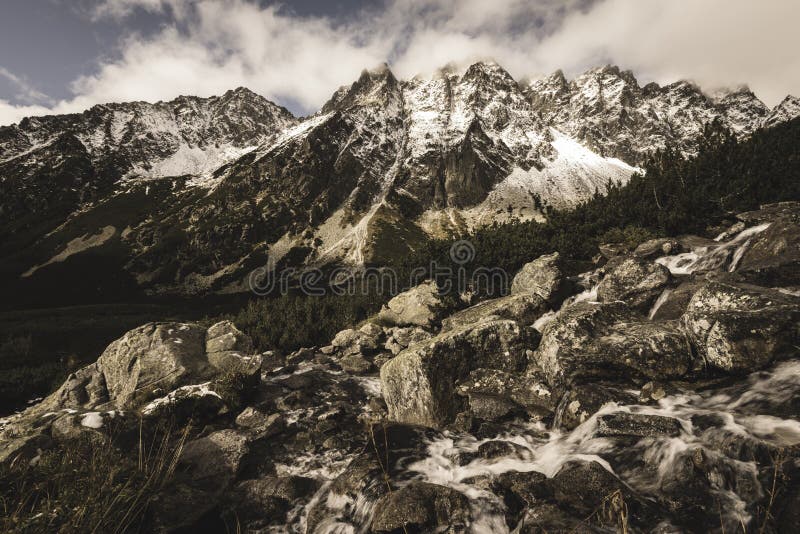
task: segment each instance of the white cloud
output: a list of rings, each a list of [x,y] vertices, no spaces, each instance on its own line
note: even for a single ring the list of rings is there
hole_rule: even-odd
[[[449,62],[464,64],[491,56],[518,78],[546,74],[559,67],[572,74],[604,62],[617,63],[645,79],[667,82],[690,77],[708,88],[746,83],[771,106],[788,93],[800,93],[800,35],[793,27],[800,18],[800,1],[776,0],[755,3],[750,0],[702,0],[684,1],[634,0],[389,0],[383,10],[367,9],[344,21],[317,17],[296,17],[276,6],[262,7],[245,0],[104,0],[93,12],[93,16],[123,19],[136,9],[165,12],[176,22],[146,38],[132,34],[121,40],[118,54],[100,64],[95,74],[79,78],[71,85],[76,97],[45,108],[0,103],[0,124],[16,121],[27,114],[84,110],[94,104],[109,101],[170,99],[180,94],[207,96],[241,85],[279,102],[292,102],[308,112],[317,110],[338,86],[352,82],[364,67],[374,67],[387,59],[398,76],[406,78],[420,72],[429,72]]]

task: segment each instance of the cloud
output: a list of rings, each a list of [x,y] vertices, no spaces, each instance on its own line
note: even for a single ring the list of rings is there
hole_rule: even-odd
[[[168,23],[148,36],[125,35],[116,52],[99,63],[94,73],[77,78],[72,84],[73,98],[44,107],[19,107],[0,102],[0,124],[16,121],[27,113],[79,111],[101,102],[133,100],[163,101],[181,94],[208,96],[242,85],[305,114],[318,110],[335,89],[356,79],[361,69],[388,61],[397,75],[404,78],[432,71],[447,63],[465,64],[492,56],[518,78],[548,74],[559,67],[572,74],[608,61],[630,69],[646,81],[670,82],[680,78],[691,78],[708,88],[746,83],[771,106],[788,93],[800,93],[800,35],[793,27],[800,18],[800,4],[794,0],[776,0],[756,3],[749,0],[697,0],[681,2],[642,0],[393,0],[352,13],[348,19],[298,16],[279,4],[263,5],[245,0],[105,0],[95,5],[92,15],[101,24],[104,18],[123,20],[138,9],[164,15]]]

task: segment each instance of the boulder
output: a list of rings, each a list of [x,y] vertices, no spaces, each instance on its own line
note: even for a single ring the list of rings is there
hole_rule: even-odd
[[[464,531],[469,523],[470,515],[469,500],[461,493],[448,487],[417,481],[413,481],[399,490],[386,495],[377,502],[372,523],[372,531],[378,533],[390,533],[406,531],[420,532],[425,531],[437,532],[442,531],[456,532]]]
[[[628,258],[617,265],[608,272],[598,286],[597,290],[598,300],[602,302],[625,301],[630,307],[647,314],[652,305],[662,292],[670,283],[671,277],[669,270],[662,265],[635,258]]]
[[[496,369],[512,372],[522,371],[527,362],[526,352],[537,345],[538,334],[534,329],[506,320],[488,321],[442,333],[427,342],[410,347],[382,366],[380,373],[384,397],[387,404],[390,418],[396,421],[437,427],[452,421],[460,406],[460,402],[454,390],[457,381],[468,376],[469,371],[480,368]]]
[[[798,354],[800,343],[800,297],[765,288],[740,283],[728,277],[719,277],[707,284],[693,296],[682,319],[683,324],[697,353],[713,368],[730,373],[748,373],[762,368],[774,361]]]
[[[364,328],[360,329],[348,329],[338,332],[331,343],[337,353],[344,355],[359,354],[369,355],[374,353],[380,348],[383,335],[383,331],[378,327],[378,332],[371,328]],[[367,324],[375,326],[371,323]]]
[[[420,327],[393,327],[388,329],[386,342],[384,344],[384,348],[395,355],[412,345],[426,341],[432,338],[434,335]]]
[[[525,514],[514,532],[520,534],[545,534],[558,533],[581,534],[596,534],[601,531],[585,522],[584,518],[575,517],[555,505],[544,502],[537,502],[527,508]]]
[[[459,395],[467,397],[469,406],[473,415],[482,419],[493,420],[488,412],[492,405],[496,406],[504,402],[507,408],[507,413],[517,408],[535,418],[541,418],[552,414],[555,407],[555,400],[549,387],[539,373],[530,372],[522,373],[511,373],[499,370],[482,368],[471,371],[468,377],[458,382],[456,391]]]
[[[558,404],[554,418],[553,427],[568,430],[572,430],[583,423],[607,404],[614,403],[621,405],[636,404],[637,398],[622,386],[609,384],[590,383],[573,386],[565,393]]]
[[[654,259],[661,256],[676,254],[682,252],[683,250],[678,241],[672,238],[656,238],[644,242],[637,246],[633,253],[636,257],[644,259]]]
[[[585,516],[594,512],[616,492],[624,493],[625,489],[621,481],[599,463],[595,461],[576,460],[565,463],[551,481],[554,498],[558,504]]]
[[[682,281],[677,287],[665,289],[654,304],[648,315],[650,319],[655,321],[678,320],[685,312],[691,299],[698,290],[706,284],[705,280],[701,278],[691,277],[686,280]]]
[[[735,267],[736,272],[742,274],[748,281],[767,286],[786,286],[800,284],[800,211],[797,212],[798,219],[785,217],[774,221],[763,231],[753,236],[744,244],[742,249],[743,253]]]
[[[250,354],[254,352],[252,340],[238,329],[234,324],[226,320],[217,323],[208,328],[206,335],[206,346],[205,350],[208,354],[228,351],[241,352],[246,354]]]
[[[615,413],[602,415],[597,418],[597,426],[594,434],[599,437],[615,437],[620,436],[640,438],[662,436],[675,437],[681,434],[682,427],[679,421],[673,418],[655,415],[637,413],[615,412]]]
[[[397,326],[417,326],[429,328],[437,324],[449,310],[438,290],[437,284],[433,281],[428,281],[398,295],[391,299],[382,309],[379,313],[378,318],[382,322]]]
[[[460,311],[442,320],[442,331],[453,330],[488,318],[507,319],[514,320],[522,324],[530,325],[543,315],[549,311],[549,305],[541,296],[535,293],[521,293],[484,301],[480,303]]]
[[[601,379],[670,379],[682,376],[690,369],[691,351],[685,335],[676,323],[653,323],[640,318],[622,302],[603,303],[577,302],[562,310],[543,327],[542,340],[533,357],[552,387]]]
[[[551,254],[542,256],[531,262],[525,264],[515,276],[512,282],[511,289],[511,295],[533,294],[539,296],[546,302],[553,304],[560,303],[566,296],[568,289],[561,267],[561,260],[558,251]]]

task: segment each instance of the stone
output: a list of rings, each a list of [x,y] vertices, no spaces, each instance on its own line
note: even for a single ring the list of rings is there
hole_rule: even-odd
[[[772,221],[766,229],[750,238],[744,246],[740,260],[735,266],[735,271],[751,282],[770,287],[795,285],[800,284],[800,209],[794,218],[785,217]]]
[[[339,364],[345,372],[358,375],[368,374],[375,370],[373,363],[360,354],[349,354],[338,360]]]
[[[485,410],[475,408],[488,403],[488,399],[498,399],[506,402],[510,410],[517,406],[530,416],[536,418],[547,417],[553,413],[556,401],[549,387],[539,373],[528,371],[524,373],[510,373],[499,370],[480,368],[470,372],[468,377],[458,382],[456,391],[459,395],[468,397],[470,408],[474,415],[481,418],[491,420]]]
[[[483,443],[478,448],[477,455],[485,459],[495,459],[512,457],[516,459],[531,459],[531,451],[527,448],[513,442],[501,440],[494,440]]]
[[[406,486],[383,497],[377,502],[371,528],[374,533],[391,533],[404,530],[409,531],[464,531],[469,523],[469,502],[466,496],[450,488],[424,482],[413,481]]]
[[[565,393],[558,405],[552,427],[568,430],[572,430],[584,422],[607,404],[612,402],[622,405],[637,403],[637,398],[622,387],[608,384],[591,383],[574,386]]]
[[[515,320],[521,324],[530,325],[550,309],[546,301],[540,296],[534,293],[511,294],[505,297],[487,300],[465,309],[461,310],[442,320],[442,331],[452,330],[490,318]]]
[[[593,512],[601,506],[605,500],[618,491],[622,491],[624,487],[620,480],[596,461],[577,460],[568,462],[562,466],[553,478],[551,482],[554,498],[558,503],[580,514],[587,515]]]
[[[217,323],[209,327],[206,333],[206,353],[225,352],[231,351],[249,354],[253,353],[253,344],[251,339],[240,331],[232,322],[226,320]]]
[[[706,281],[701,278],[692,277],[681,282],[677,287],[665,289],[654,304],[648,315],[651,320],[656,321],[661,321],[678,320],[685,312],[691,299],[698,290],[705,285]]]
[[[761,287],[740,283],[730,278],[721,277],[709,282],[693,296],[682,319],[683,324],[695,350],[712,368],[734,374],[748,373],[762,368],[774,361],[787,358],[798,354],[800,343],[800,297]]]
[[[543,327],[542,339],[533,359],[542,370],[551,387],[602,379],[617,380],[624,379],[673,379],[686,375],[691,363],[691,351],[686,336],[676,323],[653,323],[639,317],[622,302],[596,303],[582,301],[563,309]]]
[[[597,287],[598,300],[604,302],[623,301],[631,307],[643,313],[647,313],[655,301],[671,281],[671,275],[668,269],[662,265],[635,258],[628,258],[610,270]]]
[[[387,340],[384,345],[385,349],[396,355],[403,350],[408,347],[428,340],[432,338],[433,334],[419,327],[393,327],[389,329],[390,333]]]
[[[558,252],[539,257],[535,260],[524,265],[512,280],[511,295],[533,294],[538,296],[548,303],[557,305],[566,297],[568,292],[567,281],[561,269],[561,260]]]
[[[526,351],[537,343],[538,333],[532,328],[521,326],[513,321],[498,320],[484,322],[440,334],[428,342],[410,347],[382,366],[380,373],[384,396],[391,419],[400,422],[438,427],[451,422],[462,406],[455,392],[456,381],[466,377],[472,369],[487,368],[508,371],[521,371],[527,364]]]
[[[161,323],[149,323],[128,332],[121,338],[111,343],[98,360],[98,366],[104,375],[111,402],[119,409],[134,407],[188,383],[192,380],[207,378],[214,373],[205,355],[205,329],[195,324]]]
[[[434,280],[428,281],[396,296],[387,303],[378,314],[378,318],[381,322],[397,326],[416,326],[429,328],[437,325],[450,309],[445,303]]]
[[[644,242],[637,246],[633,253],[637,257],[645,259],[654,259],[661,256],[677,254],[684,251],[677,240],[672,238],[656,238]]]
[[[619,436],[642,437],[654,437],[661,436],[676,437],[681,434],[682,427],[679,421],[673,418],[654,415],[620,412],[602,415],[597,418],[597,427],[594,434],[599,437],[614,437]]]

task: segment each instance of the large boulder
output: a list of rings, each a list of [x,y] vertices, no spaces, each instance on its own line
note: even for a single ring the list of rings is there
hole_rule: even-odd
[[[783,286],[800,284],[800,209],[796,218],[784,217],[770,223],[766,229],[750,238],[742,247],[743,253],[735,266],[736,271],[752,282],[767,286]]]
[[[410,347],[383,365],[380,372],[383,392],[391,419],[401,422],[437,427],[452,421],[458,410],[460,402],[454,390],[457,381],[467,376],[471,370],[480,368],[495,369],[513,372],[521,371],[527,364],[526,351],[535,347],[538,340],[538,333],[533,329],[508,320],[492,320],[442,333],[427,342]]]
[[[413,481],[399,490],[386,495],[376,503],[376,510],[372,523],[372,533],[415,532],[463,532],[469,524],[470,514],[469,501],[466,496],[455,490],[447,487],[418,481]]]
[[[683,324],[696,351],[712,368],[732,373],[747,373],[764,367],[773,361],[796,355],[800,344],[800,297],[774,290],[737,282],[729,277],[720,277],[708,283],[694,294],[682,319]]]
[[[526,412],[530,417],[539,418],[552,414],[555,408],[556,401],[549,387],[539,373],[511,373],[494,369],[477,369],[470,372],[469,376],[458,382],[456,390],[459,395],[467,397],[470,410],[473,415],[482,419],[493,420],[491,412],[497,412],[499,407],[505,408],[506,412],[501,415],[514,411]]]
[[[410,326],[431,327],[436,325],[449,310],[449,306],[446,305],[435,281],[428,281],[394,297],[383,307],[378,316],[380,321],[397,326]]]
[[[555,387],[603,379],[615,380],[628,379],[670,379],[682,376],[690,369],[691,353],[687,338],[676,323],[653,323],[641,318],[622,302],[596,303],[582,301],[563,309],[543,327],[542,340],[534,356],[535,361],[543,371],[551,386]]]
[[[442,321],[442,331],[453,330],[491,317],[501,319],[510,319],[526,325],[532,324],[540,317],[549,311],[549,307],[545,299],[535,293],[524,293],[520,294],[514,294],[494,299],[487,300],[453,314]]]
[[[632,257],[624,260],[608,272],[598,286],[597,291],[598,299],[602,302],[624,301],[632,308],[644,313],[648,312],[653,304],[670,282],[671,278],[669,270],[662,265]]]
[[[566,295],[566,280],[562,272],[560,256],[557,251],[551,254],[542,256],[531,262],[525,264],[515,276],[512,282],[511,289],[511,295],[527,294],[531,293],[537,295],[547,302],[552,303],[560,302]]]

